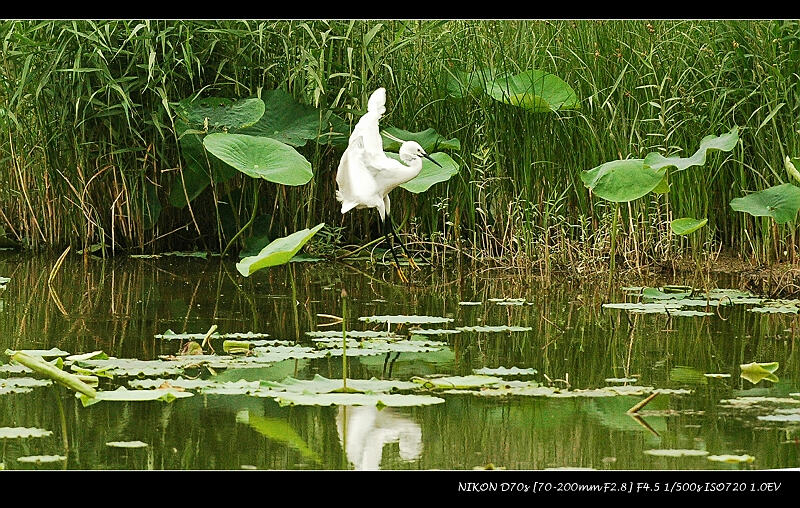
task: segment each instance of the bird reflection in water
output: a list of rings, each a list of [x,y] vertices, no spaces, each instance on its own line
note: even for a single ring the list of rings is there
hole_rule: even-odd
[[[336,417],[338,434],[348,460],[353,465],[355,470],[379,470],[385,445],[398,442],[400,459],[408,462],[416,460],[420,456],[422,449],[422,431],[420,426],[406,416],[391,408],[379,409],[373,406],[340,406]]]

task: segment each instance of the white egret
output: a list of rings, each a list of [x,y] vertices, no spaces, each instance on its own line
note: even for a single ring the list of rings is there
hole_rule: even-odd
[[[416,141],[403,141],[399,151],[400,162],[387,156],[383,150],[383,144],[380,132],[379,121],[385,111],[386,88],[379,88],[369,97],[367,112],[359,120],[350,136],[348,146],[341,159],[336,178],[337,186],[336,197],[342,204],[341,213],[343,214],[355,208],[376,208],[381,220],[381,230],[388,242],[400,277],[404,282],[408,282],[399,265],[389,233],[397,240],[408,259],[411,266],[416,267],[405,246],[397,235],[390,214],[390,203],[389,194],[394,188],[415,178],[421,172],[423,156],[441,167],[441,165],[428,155]]]

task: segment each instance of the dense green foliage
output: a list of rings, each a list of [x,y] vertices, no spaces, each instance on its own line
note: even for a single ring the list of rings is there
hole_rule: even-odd
[[[0,239],[31,247],[100,244],[111,250],[154,251],[181,248],[221,250],[251,216],[255,181],[239,173],[211,184],[190,201],[170,193],[186,164],[179,146],[176,107],[189,96],[244,98],[265,96],[271,90],[284,90],[299,103],[338,115],[348,128],[363,113],[368,95],[381,85],[387,88],[387,112],[383,125],[417,132],[432,128],[445,139],[457,138],[461,149],[447,152],[460,167],[459,174],[419,195],[396,189],[392,203],[393,213],[432,260],[439,261],[456,248],[470,257],[544,266],[589,266],[607,258],[613,204],[591,196],[580,179],[581,172],[612,160],[642,158],[654,151],[666,156],[689,157],[703,137],[739,128],[739,143],[730,153],[711,152],[702,168],[669,174],[669,193],[655,193],[621,206],[619,250],[631,265],[674,258],[686,249],[668,225],[676,217],[708,217],[706,250],[724,248],[762,261],[782,257],[796,224],[781,225],[730,210],[730,200],[789,181],[783,159],[800,155],[800,27],[797,22],[680,20],[556,21],[54,21],[5,21],[0,24],[0,226]],[[313,180],[299,187],[260,185],[255,234],[275,238],[325,221],[328,234],[315,237],[337,244],[360,243],[376,235],[377,214],[360,211],[341,217],[334,195],[334,176],[342,150],[332,137],[295,148],[312,164]],[[580,107],[540,113],[497,100],[488,94],[453,94],[454,79],[478,71],[517,77],[535,69],[554,74],[570,85]]]

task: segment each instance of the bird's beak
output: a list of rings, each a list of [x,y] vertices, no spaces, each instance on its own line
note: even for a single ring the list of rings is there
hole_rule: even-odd
[[[427,154],[423,154],[423,158],[424,157],[432,162],[441,168],[442,167],[441,164],[440,164],[429,155]]]

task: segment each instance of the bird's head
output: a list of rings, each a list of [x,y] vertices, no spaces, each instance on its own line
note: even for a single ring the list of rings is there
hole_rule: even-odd
[[[400,159],[407,164],[418,158],[424,157],[441,167],[441,165],[426,153],[422,147],[415,141],[406,141],[400,146],[399,153]]]

